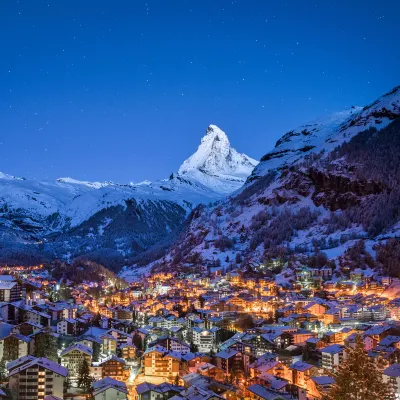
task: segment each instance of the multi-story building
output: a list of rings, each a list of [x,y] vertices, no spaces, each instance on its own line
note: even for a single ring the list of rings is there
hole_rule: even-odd
[[[180,371],[181,355],[178,353],[171,351],[169,351],[165,348],[161,346],[156,346],[144,352],[144,372],[145,376],[173,377],[178,376]]]
[[[77,322],[75,319],[71,318],[67,318],[62,320],[57,323],[57,333],[63,335],[68,335],[75,336],[77,332]]]
[[[232,349],[227,349],[216,354],[216,363],[217,367],[221,369],[227,376],[234,372],[240,371],[243,367],[242,368],[243,362],[243,357],[242,353],[236,350]]]
[[[11,361],[18,358],[25,356],[32,352],[34,343],[32,338],[16,333],[12,333],[4,338],[0,340],[0,359],[4,359],[7,361]]]
[[[133,310],[126,308],[119,307],[112,310],[112,318],[123,321],[132,321],[134,315]]]
[[[9,387],[14,396],[20,400],[44,400],[46,396],[55,396],[63,399],[64,383],[65,379],[68,373],[68,369],[56,363],[45,358],[23,357],[8,365],[9,371]]]
[[[200,352],[208,353],[212,350],[216,350],[217,338],[217,333],[219,329],[217,326],[208,330],[197,327],[193,327],[191,330],[192,341],[197,347]]]
[[[128,397],[128,391],[127,387],[125,383],[111,378],[107,377],[97,381],[92,384],[94,400],[126,400]]]
[[[22,285],[17,282],[13,276],[9,275],[0,275],[0,302],[12,302],[20,300],[22,297]]]
[[[61,365],[69,369],[69,376],[72,381],[76,381],[78,374],[79,369],[82,363],[86,360],[90,366],[91,363],[93,351],[92,349],[84,345],[79,343],[75,343],[62,351],[60,356],[61,360]]]
[[[110,357],[98,364],[102,369],[102,378],[109,377],[119,381],[123,381],[127,379],[129,375],[129,369],[126,368],[126,363],[124,359],[119,358],[115,355],[111,355]]]
[[[307,389],[307,382],[313,374],[314,376],[317,371],[317,369],[315,366],[302,361],[298,361],[293,364],[289,367],[292,373],[292,377],[288,380],[298,387],[303,389]]]
[[[341,364],[343,360],[344,346],[338,344],[334,344],[327,347],[321,349],[321,367],[327,369],[332,370],[334,369]]]
[[[112,336],[113,335],[107,334],[103,334],[105,335],[101,335],[100,340],[101,338],[101,353],[105,355],[109,355],[116,354],[117,344],[117,339]]]
[[[125,360],[131,360],[135,358],[137,354],[137,348],[132,344],[125,343],[120,346],[119,345],[120,354],[121,352],[121,357]]]
[[[190,345],[177,339],[178,338],[170,337],[165,337],[165,336],[148,345],[150,346],[148,347],[153,347],[157,345],[161,346],[169,350],[180,353],[181,354],[186,354],[190,352]]]
[[[400,364],[392,364],[385,369],[383,373],[383,378],[384,382],[390,385],[393,389],[397,398],[400,398]]]

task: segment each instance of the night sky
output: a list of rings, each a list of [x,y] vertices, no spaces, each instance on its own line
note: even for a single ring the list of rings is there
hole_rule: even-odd
[[[364,105],[400,83],[400,55],[398,46],[399,1],[339,0],[330,1],[204,0],[147,0],[104,1],[100,0],[3,0],[0,4],[0,128],[0,171],[29,178],[46,179],[68,176],[78,179],[123,182],[162,178],[178,168],[182,161],[195,151],[209,123],[216,124],[226,131],[235,149],[258,159],[271,148],[283,133],[310,119],[354,105]]]

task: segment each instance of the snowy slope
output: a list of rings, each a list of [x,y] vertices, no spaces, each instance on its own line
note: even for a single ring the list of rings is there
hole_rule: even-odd
[[[261,160],[260,164],[253,170],[253,176],[260,176],[265,175],[268,171],[281,168],[302,160],[306,155],[323,151],[328,152],[344,142],[349,140],[358,133],[370,127],[374,127],[381,129],[398,116],[400,108],[400,89],[397,87],[390,92],[382,96],[372,103],[363,108],[359,107],[353,107],[347,110],[333,114],[305,124],[285,134],[278,140],[274,149],[266,154]]]
[[[209,128],[199,147],[198,151],[183,164],[178,173],[172,174],[170,178],[153,182],[147,181],[136,184],[121,184],[110,182],[95,182],[81,181],[71,178],[60,178],[53,182],[30,180],[0,173],[0,230],[7,233],[3,235],[4,240],[10,240],[10,232],[24,243],[34,242],[51,234],[53,241],[57,242],[57,234],[67,246],[72,240],[75,247],[79,247],[80,240],[88,251],[100,247],[107,241],[107,246],[115,247],[129,253],[132,242],[136,241],[133,247],[142,250],[146,248],[156,240],[179,228],[188,212],[199,203],[207,203],[221,199],[241,186],[256,164],[255,161],[231,148],[226,134],[214,126]],[[0,244],[3,239],[0,232]],[[216,144],[220,137],[222,142]],[[63,251],[62,245],[59,252]]]
[[[245,185],[217,206],[200,208],[195,212],[185,233],[178,242],[173,245],[167,255],[156,263],[161,268],[167,268],[174,259],[188,261],[200,253],[203,262],[219,260],[224,267],[235,264],[236,255],[241,254],[239,258],[263,260],[284,256],[292,252],[299,253],[312,251],[316,244],[330,254],[341,255],[351,243],[360,238],[369,237],[371,241],[378,240],[381,236],[371,237],[368,227],[378,218],[376,226],[393,237],[393,230],[387,230],[384,224],[400,211],[395,197],[400,191],[400,186],[388,187],[388,183],[380,178],[379,165],[362,165],[362,160],[353,165],[347,158],[346,151],[340,156],[336,156],[335,149],[364,133],[371,127],[378,131],[374,136],[393,128],[400,139],[400,133],[396,131],[400,114],[400,86],[363,108],[355,107],[301,126],[285,134],[276,144],[275,148],[264,156],[246,181]],[[386,196],[391,203],[384,220],[380,221],[379,204],[386,202]],[[388,142],[384,142],[374,160],[386,158]],[[400,225],[400,221],[393,224],[393,228]],[[368,154],[376,153],[373,147]],[[362,142],[368,149],[368,142]],[[364,174],[357,174],[362,169]]]

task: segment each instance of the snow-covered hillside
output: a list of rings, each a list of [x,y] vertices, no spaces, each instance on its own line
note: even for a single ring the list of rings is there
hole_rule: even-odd
[[[349,140],[358,133],[370,127],[375,127],[381,129],[388,125],[392,120],[398,117],[400,105],[399,100],[400,96],[399,92],[399,88],[395,88],[372,103],[364,107],[353,107],[347,110],[333,114],[305,124],[283,135],[277,142],[274,149],[263,156],[259,165],[253,172],[253,176],[261,176],[266,174],[270,170],[278,169],[295,163],[303,159],[307,155],[311,153],[317,153],[321,151],[329,152],[342,143]]]
[[[301,126],[283,135],[273,150],[267,153],[253,171],[242,188],[214,207],[200,207],[193,212],[185,233],[171,248],[168,254],[156,263],[159,268],[175,267],[181,263],[201,260],[229,266],[251,258],[265,261],[275,258],[286,258],[292,255],[311,251],[317,247],[337,256],[358,239],[367,238],[372,241],[395,235],[392,230],[400,224],[400,124],[400,86],[363,108],[355,107]]]
[[[63,251],[70,252],[71,248],[79,249],[74,254],[91,251],[102,247],[106,237],[113,236],[106,247],[117,250],[121,254],[130,254],[142,251],[181,226],[188,212],[196,205],[221,199],[241,186],[257,162],[231,148],[225,133],[215,126],[210,126],[196,153],[183,163],[182,167],[168,178],[154,182],[147,181],[136,184],[119,184],[111,182],[93,182],[81,181],[71,178],[61,178],[53,182],[30,180],[0,173],[0,236],[0,242],[16,241],[25,244],[45,240],[50,251],[57,248],[57,256],[62,256]],[[112,224],[113,219],[123,219],[126,223]],[[58,243],[61,238],[65,246]],[[132,251],[132,241],[136,239],[135,243]],[[121,232],[121,224],[125,227]]]

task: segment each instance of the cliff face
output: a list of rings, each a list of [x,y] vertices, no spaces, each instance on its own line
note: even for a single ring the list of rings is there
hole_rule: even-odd
[[[312,198],[314,204],[318,206],[322,205],[332,211],[339,210],[343,210],[361,203],[360,202],[368,195],[375,195],[381,193],[386,189],[383,183],[371,180],[367,181],[359,180],[346,176],[334,174],[321,170],[310,168],[309,173],[310,178],[314,186],[314,191]]]

